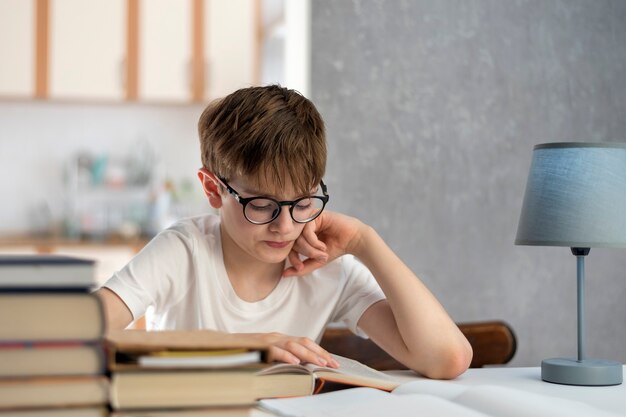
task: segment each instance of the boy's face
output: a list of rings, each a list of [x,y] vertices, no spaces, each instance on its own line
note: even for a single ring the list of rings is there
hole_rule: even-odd
[[[283,206],[278,217],[270,223],[259,225],[251,223],[245,218],[241,204],[231,195],[225,189],[221,194],[222,205],[221,210],[223,239],[228,239],[236,245],[236,250],[240,250],[239,256],[244,258],[248,256],[265,263],[281,263],[286,259],[295,241],[300,235],[305,225],[293,221],[289,212],[289,207]],[[284,187],[279,191],[274,193],[262,189],[252,182],[241,178],[235,178],[229,181],[229,185],[236,190],[244,198],[260,196],[272,197],[279,201],[294,200],[300,197],[294,190],[290,181],[286,182]],[[279,187],[268,187],[273,190]]]

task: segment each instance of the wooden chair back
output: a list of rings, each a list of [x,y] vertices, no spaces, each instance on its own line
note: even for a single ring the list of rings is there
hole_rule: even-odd
[[[457,324],[473,348],[473,357],[470,367],[477,368],[487,365],[500,365],[508,363],[515,354],[517,345],[516,337],[511,327],[503,321],[486,321],[482,322],[462,323]],[[323,336],[320,345],[329,352],[354,359],[375,369],[384,370],[406,369],[406,367],[394,359],[369,339],[364,339],[355,335],[349,330],[345,328],[327,328]]]

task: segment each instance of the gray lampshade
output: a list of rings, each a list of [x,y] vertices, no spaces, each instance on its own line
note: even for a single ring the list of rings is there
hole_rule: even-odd
[[[522,245],[560,246],[586,248],[599,247],[626,247],[626,143],[549,143],[535,145],[516,237],[515,244]]]

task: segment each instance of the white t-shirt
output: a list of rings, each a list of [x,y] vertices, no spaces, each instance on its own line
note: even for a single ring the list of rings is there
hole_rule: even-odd
[[[370,271],[353,256],[343,256],[305,276],[283,278],[270,294],[260,301],[247,302],[237,296],[228,278],[223,259],[220,232],[220,217],[215,215],[203,215],[182,220],[160,233],[121,270],[114,274],[105,284],[125,302],[135,319],[144,315],[151,305],[155,311],[147,327],[154,330],[177,329],[210,329],[233,333],[264,332],[278,332],[294,336],[304,336],[319,342],[327,323],[343,321],[354,333],[366,336],[357,329],[358,320],[368,307],[385,297]]]

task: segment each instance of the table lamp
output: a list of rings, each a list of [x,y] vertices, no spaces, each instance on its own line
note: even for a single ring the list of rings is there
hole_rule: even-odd
[[[592,247],[626,247],[626,143],[550,143],[535,145],[515,242],[516,245],[560,246],[569,247],[577,261],[577,324],[578,358],[554,358],[542,360],[541,375],[544,381],[563,384],[593,386],[617,385],[622,383],[622,364],[614,361],[586,358],[585,344],[584,260]]]

